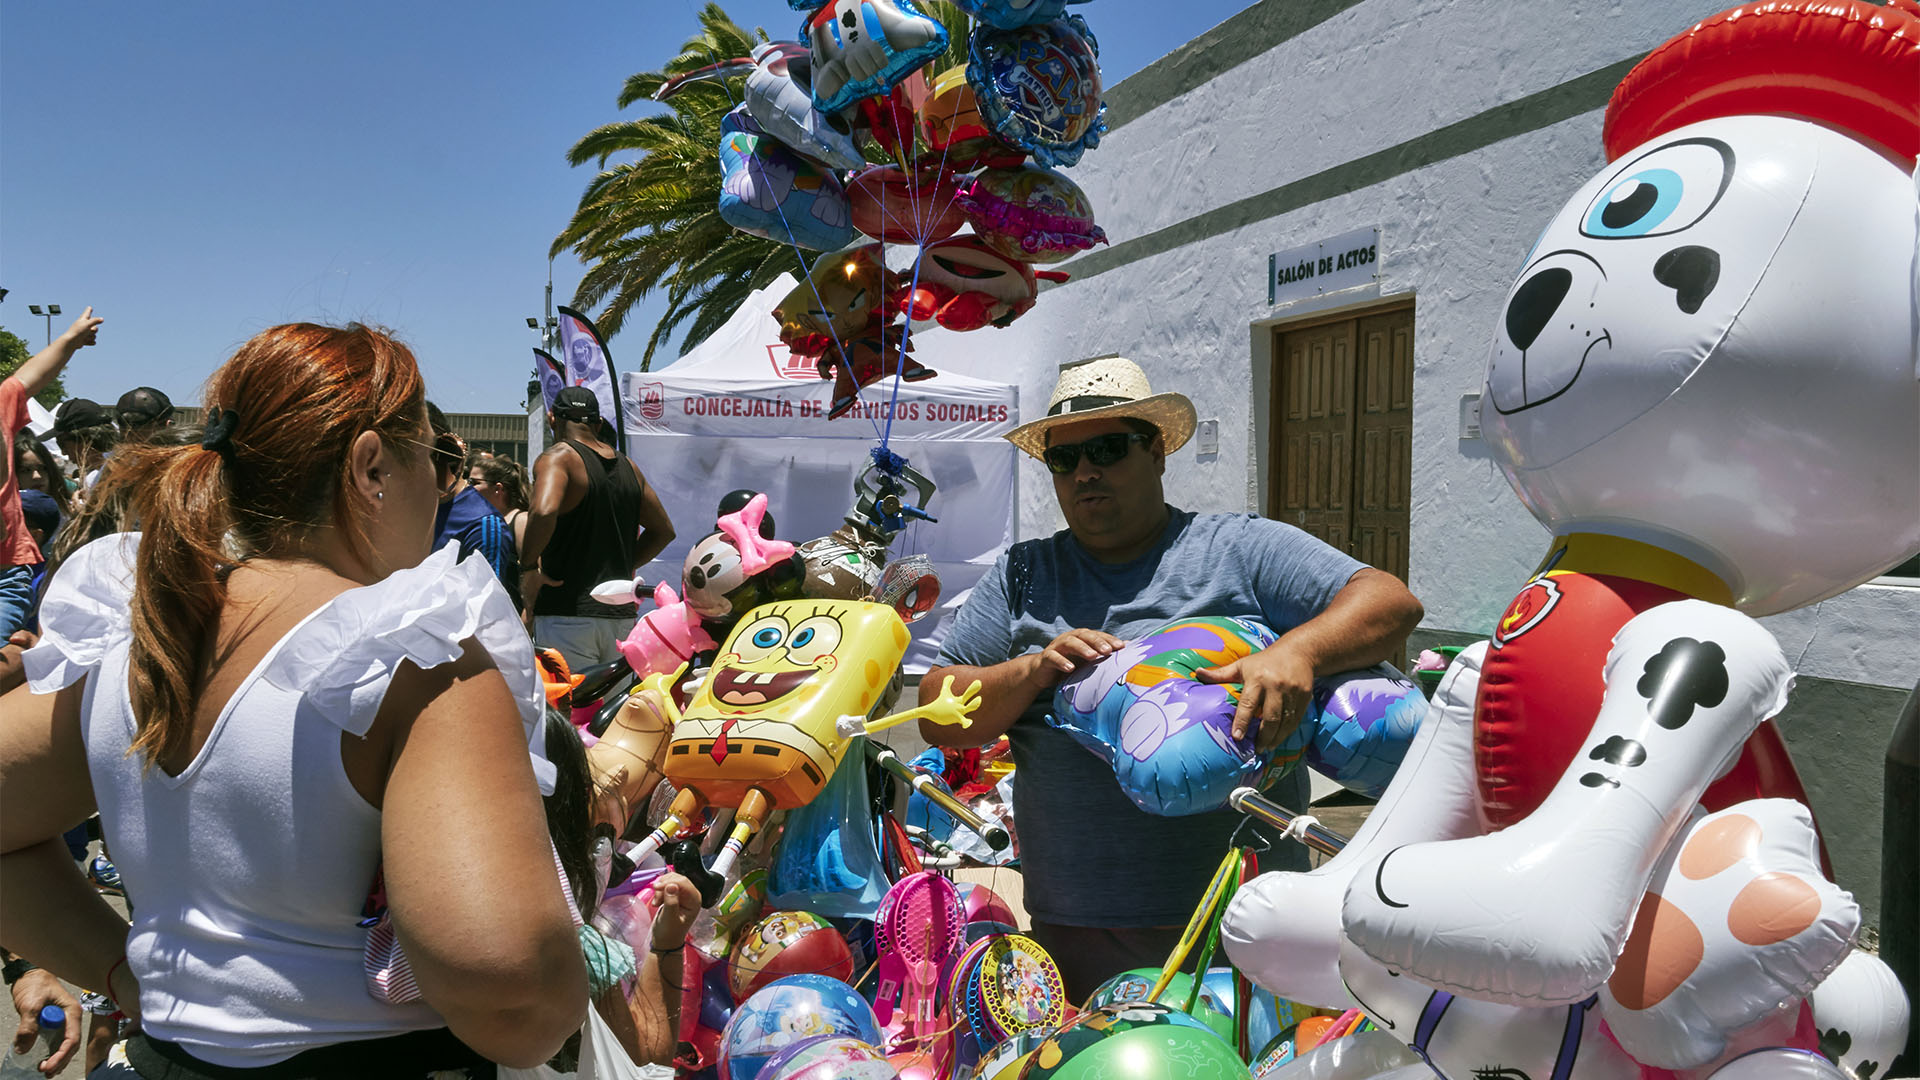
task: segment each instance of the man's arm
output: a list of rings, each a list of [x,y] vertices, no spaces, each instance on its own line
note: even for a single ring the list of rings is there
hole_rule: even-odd
[[[1195,673],[1201,682],[1244,684],[1233,724],[1233,737],[1242,738],[1256,719],[1259,724],[1255,742],[1263,751],[1278,745],[1303,720],[1315,678],[1367,667],[1396,658],[1424,614],[1424,607],[1396,577],[1371,567],[1358,570],[1319,614],[1282,635],[1273,645],[1240,661]]]
[[[946,676],[951,676],[955,686],[965,686],[977,679],[981,684],[980,705],[972,715],[973,724],[966,728],[923,720],[919,722],[920,735],[929,745],[949,747],[980,746],[998,739],[1040,695],[1050,692],[1082,665],[1097,662],[1123,647],[1123,640],[1098,630],[1076,629],[1056,637],[1044,650],[987,666],[955,665],[930,669],[921,679],[918,699],[923,706],[937,696]]]
[[[531,611],[540,586],[549,583],[559,584],[547,578],[540,572],[540,559],[553,534],[558,517],[565,502],[571,481],[568,459],[573,456],[571,450],[562,443],[539,456],[534,465],[534,488],[526,518],[524,549],[520,553],[522,572],[522,600],[527,610]]]
[[[659,555],[674,538],[676,534],[669,517],[656,491],[636,465],[629,461],[642,490],[642,500],[639,517],[640,533],[634,563],[629,569],[629,575]]]
[[[96,343],[98,326],[105,320],[92,316],[92,308],[88,307],[83,314],[56,339],[22,365],[15,374],[24,386],[28,397],[36,395],[54,379],[80,348]]]

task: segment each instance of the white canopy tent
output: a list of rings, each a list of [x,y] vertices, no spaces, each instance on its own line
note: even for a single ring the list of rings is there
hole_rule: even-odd
[[[624,373],[621,380],[628,452],[660,495],[678,534],[660,558],[640,571],[649,587],[663,579],[677,589],[689,547],[713,530],[716,505],[723,494],[742,487],[767,493],[779,537],[797,543],[834,531],[854,505],[854,480],[872,464],[870,454],[887,432],[889,448],[938,485],[928,509],[939,523],[912,523],[895,542],[892,555],[922,553],[932,558],[942,581],[941,606],[915,625],[907,669],[924,672],[959,601],[1014,538],[1016,449],[1001,436],[1018,425],[1017,387],[943,371],[934,379],[899,386],[896,402],[891,378],[861,391],[859,404],[847,415],[828,421],[833,386],[805,362],[793,362],[778,341],[772,309],[794,284],[787,276],[753,295],[710,339],[664,371]]]

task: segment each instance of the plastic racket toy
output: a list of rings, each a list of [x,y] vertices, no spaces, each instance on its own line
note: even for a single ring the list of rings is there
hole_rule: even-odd
[[[917,1044],[936,1029],[942,970],[955,959],[965,940],[965,912],[956,888],[949,880],[929,870],[900,878],[883,897],[876,916],[876,939],[880,955],[875,1009],[882,1026],[892,1028],[896,998],[904,1015],[902,1027],[909,1042]]]
[[[1012,934],[988,939],[968,979],[967,1014],[982,1047],[990,1047],[1026,1030],[1060,1025],[1065,1016],[1066,1003],[1064,989],[1057,965],[1040,945],[1024,935]]]

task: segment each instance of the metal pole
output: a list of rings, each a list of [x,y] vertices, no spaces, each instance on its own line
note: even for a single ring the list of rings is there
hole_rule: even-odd
[[[1292,835],[1296,813],[1264,797],[1251,788],[1240,788],[1229,794],[1229,804],[1235,809]],[[1322,827],[1315,823],[1309,823],[1297,838],[1309,848],[1329,856],[1337,855],[1349,843],[1349,838]]]

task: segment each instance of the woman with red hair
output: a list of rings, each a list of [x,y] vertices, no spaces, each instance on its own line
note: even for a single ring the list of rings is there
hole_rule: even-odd
[[[112,534],[74,553],[43,602],[44,641],[25,658],[30,683],[0,703],[0,938],[66,980],[105,991],[144,1026],[125,1051],[141,1075],[407,1075],[543,1063],[582,1025],[587,977],[549,846],[540,793],[553,771],[539,752],[539,696],[530,647],[505,593],[483,561],[456,562],[454,548],[428,555],[436,497],[421,373],[407,348],[375,329],[298,324],[270,328],[243,345],[206,385],[207,432],[197,445],[126,447],[107,483],[127,493],[144,532]],[[399,1006],[376,1000],[365,989],[363,907],[377,875],[423,1000]],[[128,890],[131,927],[79,877],[58,835],[98,809]]]

